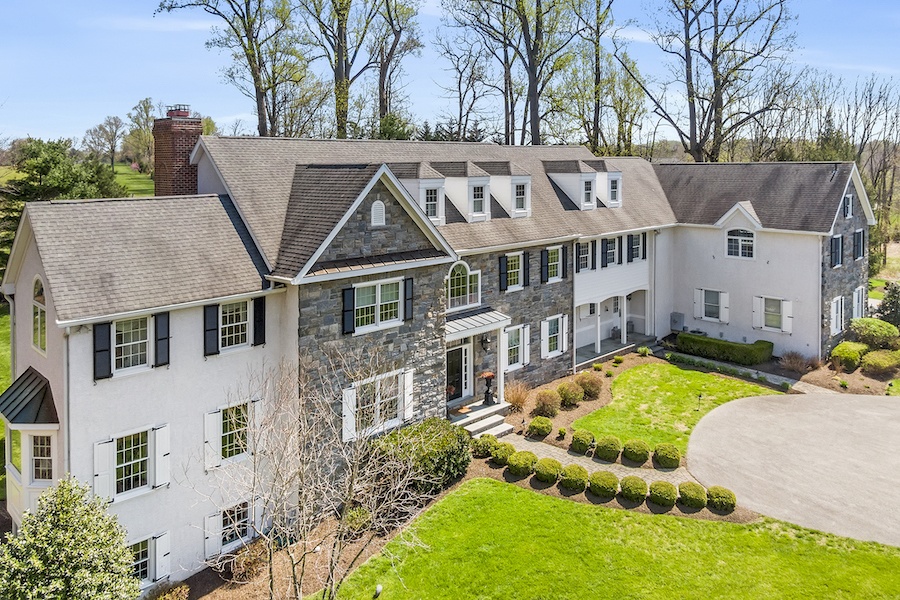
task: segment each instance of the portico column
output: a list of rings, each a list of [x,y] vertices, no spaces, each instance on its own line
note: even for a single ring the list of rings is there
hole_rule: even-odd
[[[620,322],[620,330],[621,340],[620,340],[622,344],[627,344],[627,329],[626,325],[627,321],[627,315],[626,296],[619,296]]]
[[[597,308],[595,315],[595,342],[594,353],[601,354],[602,332],[602,306],[599,302],[596,304]]]
[[[496,397],[499,402],[503,402],[505,395],[504,389],[505,375],[505,365],[508,354],[506,335],[503,327],[496,329],[497,339],[497,346],[498,350],[497,355],[496,377],[495,379],[497,384]],[[520,344],[524,342],[520,338]]]

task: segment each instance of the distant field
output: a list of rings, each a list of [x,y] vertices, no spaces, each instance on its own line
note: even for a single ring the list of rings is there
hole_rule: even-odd
[[[141,197],[154,196],[154,183],[150,176],[132,170],[129,164],[115,164],[116,181],[125,187],[131,195]]]

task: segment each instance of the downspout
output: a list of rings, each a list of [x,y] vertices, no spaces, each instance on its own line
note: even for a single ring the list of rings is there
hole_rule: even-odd
[[[14,297],[9,295],[4,295],[5,298],[10,308],[10,381],[15,381],[16,377],[16,323],[16,314],[14,302],[13,303]]]
[[[823,322],[824,320],[823,289],[825,283],[824,250],[824,242],[825,236],[819,236],[820,270],[820,281],[818,287],[818,308],[819,316],[816,336],[817,338],[817,360],[823,361],[822,350],[822,339],[824,327]]]
[[[70,419],[70,380],[70,368],[69,359],[70,355],[69,346],[71,328],[67,326],[64,330],[65,343],[64,348],[64,396],[63,417],[65,421],[65,444],[64,473],[70,473],[71,447],[72,446],[70,435],[71,428]]]
[[[656,249],[659,230],[654,230],[652,237],[648,235],[648,240],[652,240],[653,251],[648,253],[651,262],[650,267],[651,271],[650,276],[650,282],[651,286],[649,301],[650,306],[647,309],[652,318],[652,330],[651,335],[658,339],[657,328],[656,301],[657,286],[656,275],[656,262],[657,256]]]
[[[573,262],[571,271],[572,281],[572,309],[569,329],[571,330],[572,336],[571,348],[572,352],[572,366],[571,371],[574,375],[577,369],[577,353],[575,332],[577,327],[576,302],[575,284],[576,280],[576,265],[578,260],[577,251],[577,242],[572,242],[572,247],[569,253],[573,258]],[[568,332],[565,334],[568,336]]]

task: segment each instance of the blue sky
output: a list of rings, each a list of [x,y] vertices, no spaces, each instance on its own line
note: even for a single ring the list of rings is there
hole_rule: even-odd
[[[186,103],[224,125],[240,117],[251,131],[253,127],[252,103],[221,78],[221,69],[228,64],[228,56],[204,46],[215,19],[196,9],[154,16],[156,0],[4,0],[0,9],[4,26],[0,41],[0,138],[14,138],[28,135],[45,138],[72,137],[80,139],[86,129],[102,121],[106,115],[125,115],[138,100],[148,96],[168,104]],[[853,4],[835,0],[793,0],[799,49],[794,59],[852,79],[874,72],[887,76],[900,76],[900,3],[895,0],[859,0]],[[432,120],[447,105],[440,88],[442,74],[439,56],[426,49],[419,58],[409,59],[406,91],[414,115]],[[630,49],[640,68],[651,75],[659,70],[662,57],[635,30]],[[617,20],[647,21],[647,0],[616,0],[613,11]],[[427,41],[433,39],[440,22],[440,0],[425,0],[419,19]]]

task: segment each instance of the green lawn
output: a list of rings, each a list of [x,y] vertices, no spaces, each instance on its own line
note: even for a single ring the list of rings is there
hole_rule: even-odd
[[[16,178],[17,172],[15,168],[10,166],[0,166],[0,184],[3,184],[12,179]]]
[[[10,328],[9,305],[4,303],[0,307],[0,392],[4,391],[11,384],[10,357]],[[5,451],[5,428],[0,420],[0,501],[6,500],[6,475],[5,466],[6,462]]]
[[[468,482],[426,512],[412,526],[418,545],[403,544],[409,533],[396,538],[348,578],[340,596],[353,599],[372,598],[376,584],[383,584],[382,599],[519,598],[527,599],[642,598],[738,599],[783,598],[900,598],[900,549],[824,534],[770,519],[755,524],[743,525],[637,513],[554,498],[496,480],[478,479]]]
[[[127,189],[129,194],[140,197],[143,196],[154,196],[154,183],[150,176],[132,170],[129,164],[115,164],[116,181]]]
[[[882,300],[884,293],[884,288],[886,284],[886,279],[870,278],[869,281],[869,290],[868,297],[871,299],[875,299]]]
[[[623,441],[634,438],[643,439],[652,447],[661,442],[674,443],[684,455],[688,439],[693,428],[702,416],[717,406],[741,397],[777,394],[774,390],[716,374],[690,370],[676,365],[655,363],[637,366],[624,372],[615,379],[612,387],[613,399],[611,403],[575,421],[573,428],[591,430],[595,436],[616,435]],[[702,395],[698,403],[698,394]]]

